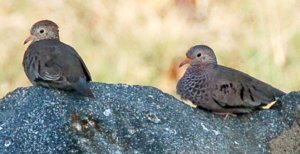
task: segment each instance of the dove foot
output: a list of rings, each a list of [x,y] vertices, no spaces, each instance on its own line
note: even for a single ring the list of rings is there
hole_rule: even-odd
[[[219,115],[224,116],[223,122],[225,122],[228,117],[231,116],[236,117],[237,115],[233,113],[227,112],[212,112],[215,114]]]

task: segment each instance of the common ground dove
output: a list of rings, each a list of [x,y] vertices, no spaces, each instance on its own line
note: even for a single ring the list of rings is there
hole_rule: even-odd
[[[70,46],[64,43],[59,40],[59,34],[58,25],[51,21],[47,20],[43,20],[38,22],[33,25],[30,32],[32,34],[24,41],[24,45],[30,41],[32,41],[25,52],[23,60],[23,64],[24,70],[27,76],[33,85],[36,85],[54,88],[66,90],[74,90],[83,96],[94,98],[94,96],[87,83],[92,80],[89,72],[85,64],[77,52]]]
[[[270,85],[237,70],[223,66],[217,64],[217,60],[213,50],[209,47],[204,45],[196,45],[188,50],[186,54],[186,58],[180,65],[180,67],[186,64],[190,64],[185,73],[178,83],[176,89],[181,98],[189,100],[200,108],[208,110],[217,113],[231,114],[238,113],[248,113],[275,100],[275,98],[284,95],[285,93],[275,88]]]

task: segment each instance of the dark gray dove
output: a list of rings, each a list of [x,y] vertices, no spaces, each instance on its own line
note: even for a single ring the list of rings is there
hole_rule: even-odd
[[[27,76],[33,85],[38,85],[48,87],[61,89],[66,90],[74,90],[83,96],[94,98],[94,96],[87,83],[92,80],[89,72],[85,64],[77,52],[70,46],[64,43],[59,40],[59,33],[57,24],[51,21],[47,20],[43,20],[34,24],[31,29],[31,35],[25,40],[24,44],[30,41],[32,41],[25,52],[23,60],[23,64],[24,70]]]

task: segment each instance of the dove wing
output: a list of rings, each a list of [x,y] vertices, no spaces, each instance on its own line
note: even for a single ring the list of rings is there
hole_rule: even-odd
[[[79,61],[75,63],[81,64],[77,67],[80,68],[81,68],[85,76],[87,81],[91,81],[92,79],[89,71],[87,67],[86,66],[86,65],[80,56],[76,51],[75,49],[68,45],[62,42],[60,43],[63,44],[58,50],[64,50],[64,54],[68,54],[70,57],[74,57],[73,58],[69,60]]]
[[[279,97],[285,94],[285,93],[275,88],[270,85],[252,77],[242,72],[233,69],[218,65],[212,73],[212,80],[217,81],[212,84],[211,88],[212,90],[211,94],[213,101],[217,103],[221,106],[225,108],[256,108],[262,105],[265,105],[275,100],[275,97]]]

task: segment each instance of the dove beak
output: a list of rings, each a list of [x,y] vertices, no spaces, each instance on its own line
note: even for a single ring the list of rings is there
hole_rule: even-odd
[[[187,58],[181,62],[179,66],[180,67],[181,67],[186,64],[188,64],[192,61],[191,60],[190,58]]]
[[[33,40],[33,36],[31,34],[29,37],[28,36],[24,42],[24,44],[28,43],[28,42]]]

